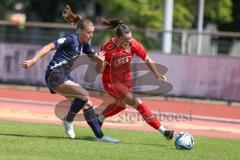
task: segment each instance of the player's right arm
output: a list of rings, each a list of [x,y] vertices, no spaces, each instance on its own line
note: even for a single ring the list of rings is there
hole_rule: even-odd
[[[100,53],[99,51],[98,53],[100,57],[104,57],[102,62],[100,64],[98,61],[95,67],[96,72],[99,74],[103,72],[105,70],[106,66],[106,65],[110,65],[110,61],[109,63],[105,58],[105,53],[110,51],[114,49],[116,49],[111,46],[110,44],[109,46],[109,41],[111,40],[109,40],[103,44],[100,49]]]
[[[49,53],[50,51],[55,49],[56,48],[54,43],[50,43],[46,45],[41,48],[33,58],[25,61],[21,62],[21,66],[24,68],[29,68],[37,62],[43,57]]]

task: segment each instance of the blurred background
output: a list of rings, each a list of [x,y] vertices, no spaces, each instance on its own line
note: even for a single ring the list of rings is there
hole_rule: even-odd
[[[53,0],[49,1],[43,0],[0,0],[0,83],[4,85],[9,84],[27,85],[39,87],[40,86],[45,86],[44,75],[47,65],[52,55],[47,56],[30,70],[23,70],[18,63],[32,57],[41,46],[57,39],[58,38],[75,32],[75,27],[67,25],[62,17],[62,12],[66,4],[69,4],[74,12],[93,21],[96,26],[96,31],[93,39],[91,43],[95,48],[99,48],[102,43],[115,33],[112,31],[102,31],[96,22],[95,17],[100,16],[111,18],[118,18],[122,19],[131,27],[134,37],[144,45],[155,62],[165,65],[168,69],[167,76],[168,80],[173,86],[173,90],[165,96],[196,98],[222,100],[230,102],[235,101],[240,101],[240,14],[240,2],[236,0],[132,0]],[[93,85],[95,89],[102,89],[101,82],[98,81]],[[82,78],[75,74],[77,80],[82,81]]]

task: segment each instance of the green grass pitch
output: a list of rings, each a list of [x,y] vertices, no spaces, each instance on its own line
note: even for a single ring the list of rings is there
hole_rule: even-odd
[[[88,127],[75,127],[76,136],[77,136],[75,140],[71,140],[66,137],[61,125],[54,125],[31,123],[25,123],[5,121],[0,121],[0,160],[78,160],[93,160],[97,159],[112,160],[132,160],[130,159],[145,160],[185,160],[192,159],[197,160],[201,159],[214,160],[239,160],[240,158],[239,150],[240,146],[240,139],[223,139],[215,138],[195,137],[195,147],[189,151],[175,150],[174,141],[168,141],[166,140],[156,132],[152,133],[136,131],[131,131],[112,129],[104,129],[105,134],[119,139],[122,141],[117,144],[112,144],[95,141],[93,134]]]

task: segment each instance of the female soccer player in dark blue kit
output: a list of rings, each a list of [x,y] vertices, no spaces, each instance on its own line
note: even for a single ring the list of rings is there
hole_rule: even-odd
[[[88,124],[92,129],[98,141],[110,142],[112,143],[119,142],[119,140],[105,136],[102,132],[92,106],[93,106],[92,102],[90,101],[88,92],[82,87],[78,83],[74,82],[70,76],[71,68],[74,62],[80,54],[85,54],[91,58],[91,59],[99,64],[103,63],[105,57],[103,52],[96,53],[90,46],[89,42],[93,36],[94,28],[92,22],[79,16],[74,14],[71,10],[71,8],[67,5],[64,11],[63,16],[64,18],[70,25],[77,25],[76,34],[70,35],[59,39],[55,41],[44,46],[32,59],[24,61],[21,64],[23,68],[29,68],[50,52],[52,50],[56,50],[54,55],[47,68],[45,79],[48,87],[51,93],[58,93],[73,101],[72,102],[71,107],[67,114],[62,120],[65,130],[68,136],[73,139],[75,138],[75,135],[73,127],[73,121],[76,114],[83,108],[84,116]]]

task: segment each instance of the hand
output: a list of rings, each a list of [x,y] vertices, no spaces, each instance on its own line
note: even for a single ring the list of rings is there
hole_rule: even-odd
[[[21,66],[24,68],[30,68],[34,63],[35,62],[31,59],[32,60],[28,60],[21,62]]]
[[[159,80],[163,80],[165,83],[167,79],[166,76],[162,75],[159,75],[158,78]]]
[[[105,52],[103,51],[101,51],[97,53],[97,56],[103,63],[105,59]]]

